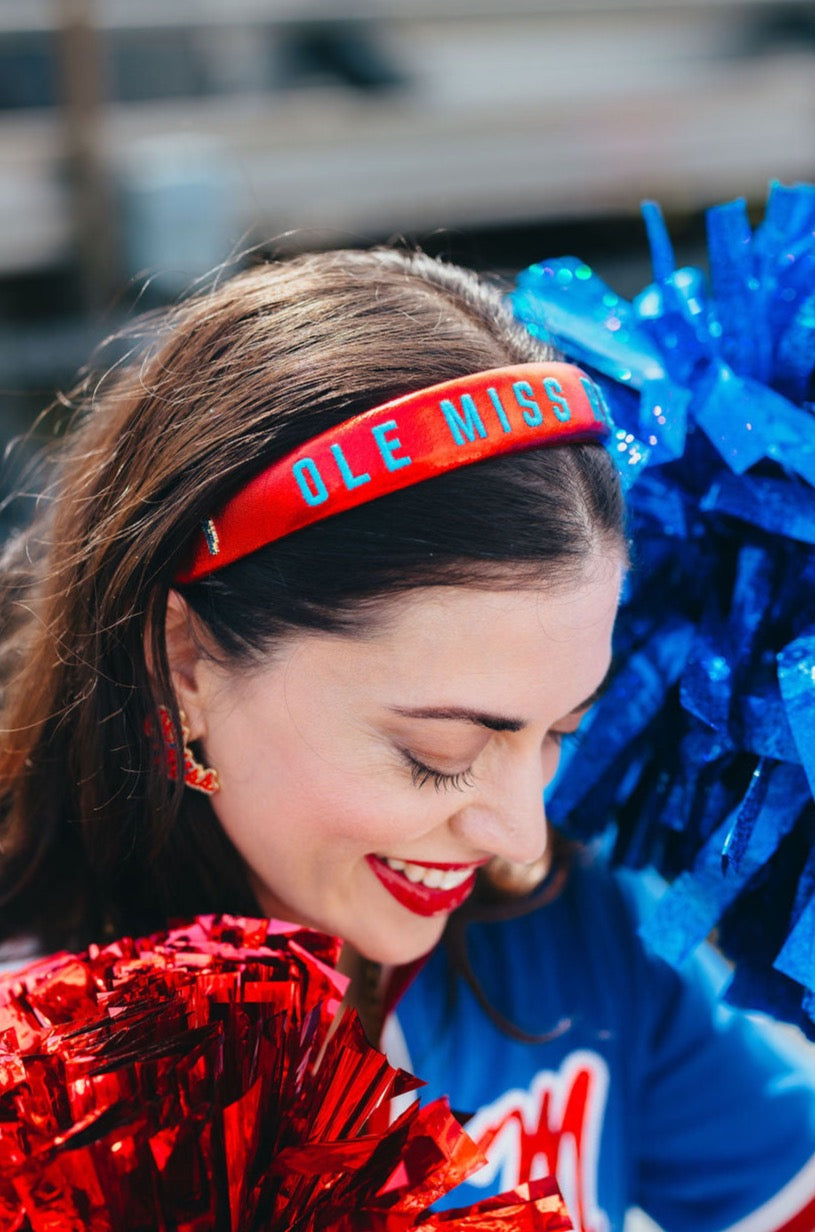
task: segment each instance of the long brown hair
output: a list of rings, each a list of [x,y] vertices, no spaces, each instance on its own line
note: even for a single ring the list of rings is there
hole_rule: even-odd
[[[256,911],[244,869],[206,801],[168,781],[147,734],[156,703],[166,703],[178,721],[162,632],[167,596],[187,544],[199,524],[248,476],[318,432],[377,403],[452,377],[517,361],[551,358],[550,350],[513,324],[500,293],[464,271],[418,254],[379,250],[311,255],[252,269],[180,305],[151,327],[151,341],[97,382],[88,377],[75,396],[76,422],[64,443],[41,512],[5,561],[3,607],[9,614],[1,660],[5,677],[0,729],[0,935],[23,928],[37,930],[46,945],[79,944],[107,929],[140,931],[196,911]],[[614,469],[601,447],[570,445],[499,459],[440,477],[298,532],[186,588],[183,594],[225,658],[240,667],[268,650],[279,634],[299,628],[356,628],[380,601],[415,586],[563,579],[603,536],[620,539],[622,510]]]

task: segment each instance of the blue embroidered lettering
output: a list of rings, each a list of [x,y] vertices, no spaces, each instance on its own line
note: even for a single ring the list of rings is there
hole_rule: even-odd
[[[362,472],[358,475],[354,475],[340,445],[334,443],[331,447],[331,452],[337,464],[343,482],[348,490],[352,490],[370,481],[370,474]]]
[[[481,419],[472,396],[464,393],[461,397],[462,415],[450,399],[443,399],[439,404],[455,442],[459,447],[465,443],[465,439],[472,443],[475,439],[476,434],[483,439],[487,437],[487,432]]]
[[[328,491],[316,465],[309,456],[300,460],[293,465],[292,471],[305,502],[310,506],[314,506],[324,503],[328,498]]]
[[[372,427],[371,431],[387,469],[392,472],[412,464],[412,458],[407,455],[396,457],[396,451],[402,447],[398,437],[389,438],[386,434],[398,429],[397,421],[392,419],[381,424]]]
[[[571,417],[571,409],[558,380],[552,376],[543,379],[543,385],[558,421],[567,422]]]
[[[501,403],[499,395],[497,391],[494,387],[489,387],[487,391],[497,415],[502,428],[505,434],[511,432],[511,424]]]
[[[530,427],[539,426],[543,421],[543,416],[539,406],[532,396],[534,391],[531,385],[525,381],[513,382],[512,390],[519,407],[528,409],[522,410],[523,418]]]
[[[595,419],[599,422],[606,424],[609,428],[613,428],[613,421],[601,390],[594,382],[587,378],[581,378],[581,384],[585,391],[590,402]]]

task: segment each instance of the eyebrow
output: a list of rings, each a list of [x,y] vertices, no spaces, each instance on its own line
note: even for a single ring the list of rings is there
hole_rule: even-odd
[[[459,707],[391,707],[392,712],[402,717],[423,720],[429,719],[463,721],[495,732],[516,732],[522,730],[527,724],[527,720]],[[568,713],[574,715],[581,713],[595,703],[607,690],[613,675],[613,664],[611,664],[601,682],[591,694]]]
[[[392,707],[392,712],[402,717],[418,719],[437,719],[463,721],[497,732],[516,732],[521,730],[527,725],[525,720],[496,715],[485,712],[459,707],[430,707],[414,708]]]

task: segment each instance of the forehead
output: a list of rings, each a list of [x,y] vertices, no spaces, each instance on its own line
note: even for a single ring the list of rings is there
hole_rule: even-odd
[[[472,587],[427,587],[389,600],[365,630],[349,636],[312,635],[300,643],[305,659],[317,672],[324,671],[327,683],[343,681],[357,692],[394,696],[401,705],[439,704],[507,707],[533,706],[543,687],[569,710],[597,687],[608,666],[610,641],[623,572],[619,554],[598,554],[588,559],[576,578],[556,587],[528,586],[516,589],[480,589]]]

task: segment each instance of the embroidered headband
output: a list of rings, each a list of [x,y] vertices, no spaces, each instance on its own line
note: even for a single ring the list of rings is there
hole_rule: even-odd
[[[498,455],[560,443],[602,440],[610,433],[610,419],[599,387],[577,366],[560,362],[543,362],[494,369],[435,385],[393,400],[358,415],[308,441],[255,476],[202,525],[202,532],[176,581],[191,583],[305,526],[445,472]]]

